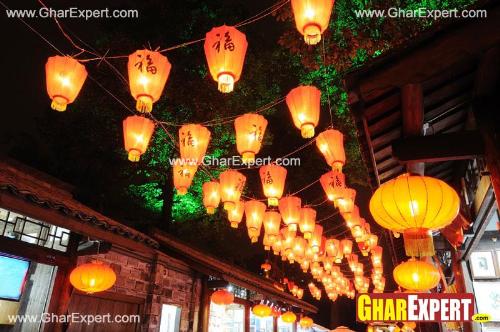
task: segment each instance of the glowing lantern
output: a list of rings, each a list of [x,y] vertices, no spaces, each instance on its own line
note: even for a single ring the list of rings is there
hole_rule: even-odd
[[[354,207],[355,198],[356,194],[356,190],[349,188],[345,188],[342,193],[342,197],[337,199],[336,204],[341,214],[342,213],[349,213],[353,211]]]
[[[301,198],[294,196],[287,196],[279,199],[279,210],[284,222],[288,227],[290,231],[295,232],[297,231],[297,224],[299,223],[301,211]]]
[[[288,255],[292,249],[293,248],[294,240],[296,236],[296,232],[289,229],[291,228],[288,227],[283,227],[280,232],[282,237],[282,249],[285,255]]]
[[[271,307],[268,306],[263,304],[256,304],[252,309],[253,314],[257,316],[258,317],[264,318],[269,316],[271,315],[272,311]]]
[[[296,237],[294,240],[293,249],[292,247],[293,253],[293,259],[299,261],[303,259],[305,254],[305,250],[307,246],[307,242],[304,238],[300,237]]]
[[[343,191],[345,187],[345,175],[341,172],[334,170],[329,172],[322,175],[320,179],[320,183],[327,196],[328,200],[332,201],[336,201],[338,199],[342,197]]]
[[[291,90],[286,97],[286,102],[292,116],[292,119],[296,127],[301,130],[301,134],[303,138],[310,138],[314,137],[316,127],[319,121],[320,113],[320,98],[321,94],[320,90],[313,86],[300,86]]]
[[[343,142],[343,135],[340,131],[329,129],[319,134],[316,140],[316,144],[320,151],[324,156],[327,163],[333,169],[341,173],[342,168],[345,163],[345,154]]]
[[[243,201],[239,201],[235,204],[234,208],[228,211],[228,219],[230,223],[232,228],[238,228],[239,223],[243,220],[242,219],[244,212],[245,204]]]
[[[45,68],[46,72],[46,84],[47,92],[52,101],[51,108],[58,111],[65,111],[67,104],[74,102],[85,81],[87,76],[87,72],[84,65],[83,65],[71,57],[67,56],[54,56],[48,58]]]
[[[271,270],[271,268],[272,268],[270,263],[266,261],[265,263],[261,264],[261,269],[265,272],[267,272]]]
[[[246,40],[246,36],[234,27],[223,25],[224,26],[216,27],[206,34],[204,48],[206,57],[210,72],[214,80],[218,82],[218,88],[220,92],[227,93],[232,92],[234,88],[234,83],[240,79],[248,44]]]
[[[440,274],[437,268],[433,264],[423,261],[411,259],[396,266],[393,272],[393,276],[396,283],[403,288],[410,291],[420,292],[427,291],[436,287],[440,280]]]
[[[304,37],[306,44],[311,45],[317,44],[321,39],[321,35],[328,27],[332,10],[333,10],[334,0],[292,0],[291,3],[297,29]]]
[[[234,123],[236,134],[236,138],[237,150],[242,156],[243,163],[251,163],[255,161],[255,156],[260,150],[267,124],[267,120],[261,115],[248,113],[236,118]]]
[[[209,182],[205,182],[202,187],[203,199],[203,203],[205,207],[208,214],[214,214],[215,210],[218,206],[220,202],[219,185],[219,183],[215,181],[211,181]]]
[[[309,207],[305,207],[301,209],[301,215],[299,223],[299,226],[300,230],[303,234],[305,239],[310,239],[314,230],[316,223],[315,224],[316,216],[316,211],[313,209]]]
[[[300,287],[297,291],[296,297],[299,299],[302,299],[304,294],[304,290],[301,288]]]
[[[340,250],[340,241],[336,239],[331,238],[326,241],[326,245],[325,246],[326,252],[329,257],[335,257]]]
[[[271,244],[276,240],[280,233],[281,215],[276,211],[267,211],[264,215],[264,219],[263,221],[265,233],[268,237]]]
[[[150,140],[155,128],[153,121],[141,116],[130,116],[123,120],[123,129],[124,143],[125,149],[128,153],[128,159],[135,162],[139,161],[141,155],[144,154],[147,149]]]
[[[304,316],[300,319],[299,323],[300,327],[304,329],[308,329],[312,327],[314,323],[313,324],[313,320],[310,317]]]
[[[343,254],[344,255],[350,255],[352,252],[352,241],[348,239],[344,239],[340,241],[340,247]]]
[[[90,294],[104,291],[112,287],[116,281],[116,275],[112,268],[98,261],[96,262],[88,263],[80,265],[70,272],[70,282],[74,288]]]
[[[245,213],[247,230],[252,243],[257,242],[260,232],[266,208],[265,204],[256,200],[252,200],[245,202]]]
[[[458,214],[460,202],[458,195],[451,187],[441,180],[425,176],[404,174],[396,178],[384,183],[376,190],[371,199],[369,207],[372,215],[376,222],[383,227],[398,233],[403,233],[407,256],[434,256],[434,246],[431,232],[442,228],[450,224]]]
[[[202,164],[210,139],[211,134],[209,130],[205,127],[197,124],[189,124],[187,125],[183,125],[179,130],[179,140],[180,154],[182,159],[186,162],[194,164]]]
[[[240,198],[246,181],[246,177],[238,171],[232,170],[226,170],[220,174],[219,180],[220,186],[220,191],[221,199],[224,204],[224,209],[229,210],[233,209]]]
[[[278,235],[275,240],[273,244],[272,243],[273,254],[278,256],[282,248],[282,240],[281,235]]]
[[[308,270],[310,265],[310,261],[306,259],[304,259],[300,264],[302,270],[305,274]]]
[[[379,246],[376,246],[371,249],[372,265],[375,266],[379,266],[381,265],[383,249]]]
[[[268,206],[278,206],[278,201],[282,196],[285,184],[287,172],[286,168],[273,164],[269,164],[264,166],[260,167],[259,172],[264,193],[264,194],[268,199]]]
[[[185,195],[192,182],[198,166],[185,162],[181,159],[176,159],[173,166],[173,178],[174,186],[176,189],[178,195]]]
[[[310,246],[315,253],[319,253],[320,251],[321,246],[323,238],[322,239],[323,228],[322,226],[317,224],[314,229],[311,239],[309,241]]]
[[[129,56],[128,63],[128,71],[129,83],[132,96],[136,99],[136,109],[141,112],[151,112],[153,103],[157,101],[161,95],[169,75],[171,69],[171,65],[166,57],[157,51],[143,50],[138,50]]]
[[[296,320],[296,316],[293,312],[289,311],[287,311],[281,315],[281,320],[285,323],[294,323]]]
[[[356,225],[360,223],[359,208],[355,205],[354,204],[353,210],[349,213],[345,213],[341,214],[345,221],[347,226],[351,229],[354,225]]]
[[[374,248],[378,243],[378,236],[374,234],[371,234],[367,236],[366,244],[367,242],[367,244],[370,248]]]
[[[234,301],[234,295],[230,292],[224,289],[220,289],[212,293],[211,298],[211,302],[218,305],[229,305],[233,303]]]

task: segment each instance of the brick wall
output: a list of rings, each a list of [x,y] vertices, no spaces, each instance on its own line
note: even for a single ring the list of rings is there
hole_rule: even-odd
[[[144,300],[144,316],[142,320],[145,331],[152,332],[159,331],[162,305],[167,304],[175,305],[181,308],[180,332],[186,332],[197,331],[198,316],[201,293],[201,282],[199,278],[195,277],[194,272],[183,262],[165,255],[159,256],[156,260],[152,260],[138,256],[134,253],[114,248],[107,253],[94,256],[83,256],[78,258],[78,265],[97,259],[110,265],[118,276],[115,284],[109,291],[139,298]]]

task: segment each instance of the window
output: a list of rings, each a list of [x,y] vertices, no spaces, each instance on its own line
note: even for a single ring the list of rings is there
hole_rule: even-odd
[[[255,316],[251,311],[250,314],[250,332],[273,332],[274,330],[274,318],[273,316],[262,318]]]
[[[179,332],[180,324],[181,308],[177,306],[173,305],[163,304],[161,313],[160,328],[160,332]]]
[[[286,323],[281,320],[281,316],[278,320],[278,332],[294,332],[294,323]]]
[[[209,311],[209,321],[208,332],[244,332],[245,309],[244,305],[234,303],[230,305],[226,306],[222,306],[211,303]]]

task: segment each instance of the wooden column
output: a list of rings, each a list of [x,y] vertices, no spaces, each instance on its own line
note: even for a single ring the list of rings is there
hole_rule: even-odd
[[[401,89],[401,104],[402,110],[403,132],[403,137],[413,137],[422,135],[424,113],[423,92],[420,84],[406,84]],[[424,175],[424,162],[407,162],[406,167],[408,172]]]
[[[207,285],[207,278],[206,276],[202,278],[201,285],[200,311],[199,312],[199,326],[201,326],[201,332],[208,332],[209,307],[210,306],[209,291]]]

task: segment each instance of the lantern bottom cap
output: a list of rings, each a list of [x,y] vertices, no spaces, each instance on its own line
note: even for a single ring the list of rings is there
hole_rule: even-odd
[[[242,155],[242,160],[243,164],[249,164],[254,162],[255,160],[255,153],[253,152],[243,152]]]
[[[230,201],[228,201],[223,203],[223,208],[228,211],[230,211],[234,209],[235,207],[235,203]]]
[[[231,222],[230,225],[232,228],[238,228],[239,223],[237,222]]]
[[[314,45],[318,44],[321,40],[321,31],[320,27],[316,24],[309,24],[305,26],[303,30],[304,38],[305,43],[309,45]]]
[[[235,80],[233,75],[228,73],[220,73],[217,80],[218,82],[218,90],[223,93],[229,93],[233,91],[234,89],[234,84]]]
[[[134,162],[138,162],[140,159],[141,154],[140,151],[133,149],[128,152],[128,160]]]
[[[142,95],[137,97],[136,106],[136,110],[142,113],[149,113],[152,111],[153,101],[151,97],[151,96],[146,95]]]
[[[177,194],[179,195],[183,195],[187,194],[188,190],[186,187],[181,187],[177,188]]]
[[[54,110],[61,112],[66,111],[67,107],[68,101],[67,99],[59,96],[56,96],[52,98],[51,108]]]
[[[312,238],[312,233],[310,232],[304,232],[303,235],[304,239],[305,239],[307,240]]]
[[[268,197],[268,206],[278,206],[278,198],[274,197],[270,197],[269,199]]]
[[[270,250],[270,246],[264,246],[264,248],[267,252],[268,251]]]
[[[207,214],[210,214],[211,215],[215,213],[215,208],[213,207],[206,207]]]
[[[313,124],[309,124],[309,123],[307,124],[303,124],[301,127],[301,134],[303,138],[310,138],[314,137],[315,133],[315,128]]]

